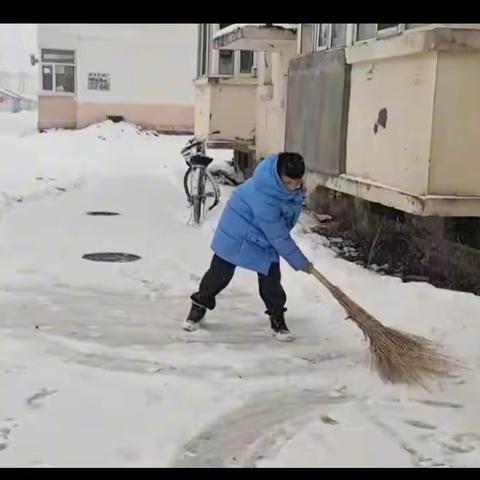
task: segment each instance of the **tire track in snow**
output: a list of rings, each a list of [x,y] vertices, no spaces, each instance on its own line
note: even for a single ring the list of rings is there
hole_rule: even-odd
[[[59,289],[35,293],[33,302],[29,291],[15,293],[14,297],[6,300],[9,312],[0,322],[0,326],[16,332],[15,336],[33,338],[49,353],[60,357],[65,361],[103,369],[153,374],[159,373],[178,376],[218,380],[223,379],[258,379],[281,375],[317,375],[321,364],[345,363],[347,368],[357,366],[348,364],[349,353],[343,353],[323,341],[323,334],[319,332],[317,336],[300,337],[293,345],[281,345],[272,338],[267,324],[262,317],[248,316],[249,310],[239,306],[235,315],[246,317],[242,322],[225,320],[218,315],[212,318],[205,329],[192,333],[186,333],[181,330],[180,316],[176,312],[183,313],[185,298],[181,296],[170,296],[162,302],[147,302],[140,296],[107,295],[96,292],[70,292]],[[161,318],[161,313],[166,310],[174,313],[171,318]],[[198,360],[194,365],[190,360],[192,354]]]
[[[288,393],[282,392],[272,392],[265,394],[259,394],[241,407],[217,419],[214,423],[183,446],[172,463],[171,467],[254,467],[257,461],[274,454],[305,425],[326,405],[338,404],[360,400],[352,396],[346,396],[337,392],[331,393],[314,390],[303,390]]]

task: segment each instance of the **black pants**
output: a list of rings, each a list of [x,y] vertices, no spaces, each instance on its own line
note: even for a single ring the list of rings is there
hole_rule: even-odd
[[[216,296],[227,287],[233,277],[236,266],[214,255],[209,269],[203,277],[200,283],[199,291],[193,294],[191,298],[194,302],[210,310],[214,309],[216,305]],[[281,275],[279,263],[272,263],[268,275],[258,274],[259,288],[260,295],[267,309],[267,314],[272,315],[279,315],[285,311],[286,295],[281,284]]]

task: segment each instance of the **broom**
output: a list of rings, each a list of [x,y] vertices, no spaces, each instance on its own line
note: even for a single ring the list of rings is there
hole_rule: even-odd
[[[438,346],[426,339],[390,328],[386,327],[334,285],[316,269],[312,268],[312,274],[322,285],[326,287],[347,312],[347,319],[351,319],[362,331],[369,344],[369,350],[372,370],[376,371],[379,376],[384,382],[393,384],[402,383],[413,385],[419,385],[426,389],[426,381],[440,377],[448,377],[456,369],[461,367],[457,361],[441,353]]]

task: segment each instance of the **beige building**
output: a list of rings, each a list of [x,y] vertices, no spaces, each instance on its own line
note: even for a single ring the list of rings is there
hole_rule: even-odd
[[[234,98],[230,101],[239,105],[235,109],[235,115],[242,109],[251,109],[250,123],[249,127],[253,127],[251,135],[254,140],[254,156],[258,161],[270,152],[283,149],[285,133],[285,117],[288,67],[289,60],[296,54],[296,37],[297,25],[273,25],[269,28],[264,25],[244,24],[233,24],[216,32],[213,36],[213,42],[214,52],[245,52],[250,51],[254,53],[256,79],[250,91],[250,100],[247,104],[232,91]]]
[[[40,86],[39,99],[39,128],[80,128],[113,117],[122,117],[126,120],[150,128],[165,131],[192,132],[194,123],[194,90],[192,83],[195,73],[196,24],[39,24],[37,32],[38,37]]]
[[[256,121],[257,73],[257,54],[249,50],[232,50],[228,49],[220,50],[213,48],[213,39],[219,30],[225,31],[231,28],[231,24],[198,24],[197,69],[195,83],[195,136],[205,139],[211,148],[233,148],[236,162],[243,167],[248,165],[255,139]]]
[[[250,50],[256,52],[258,81],[256,100],[255,151],[257,161],[271,153],[283,150],[294,150],[303,153],[309,170],[309,186],[312,191],[319,186],[419,216],[480,217],[480,169],[478,159],[480,148],[480,91],[477,80],[480,74],[480,24],[459,25],[449,24],[305,24],[276,26],[236,24],[216,33],[213,38],[214,49],[233,51]]]

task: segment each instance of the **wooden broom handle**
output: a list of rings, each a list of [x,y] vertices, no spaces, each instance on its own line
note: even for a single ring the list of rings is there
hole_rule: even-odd
[[[336,286],[332,284],[329,280],[314,267],[312,267],[311,273],[319,282],[330,290],[332,290],[336,289]]]
[[[329,290],[329,291],[341,305],[347,313],[346,319],[353,319],[360,328],[368,322],[364,319],[360,319],[358,314],[353,317],[352,314],[352,308],[358,313],[362,313],[362,317],[368,316],[368,321],[371,326],[374,321],[375,328],[379,322],[368,314],[364,309],[346,295],[345,293],[332,283],[314,267],[312,267],[311,274],[325,287]]]

